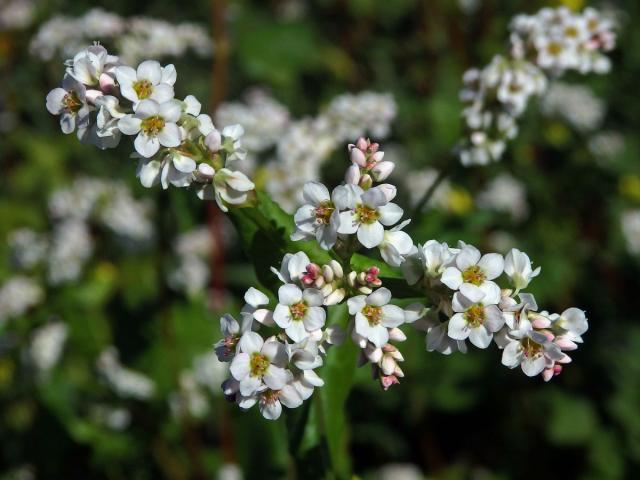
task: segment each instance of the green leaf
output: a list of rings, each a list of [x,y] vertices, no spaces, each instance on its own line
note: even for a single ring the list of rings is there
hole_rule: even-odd
[[[374,265],[380,269],[379,277],[383,279],[404,279],[402,272],[399,268],[389,266],[384,261],[377,259],[373,259],[364,255],[356,253],[351,257],[350,263],[352,270],[357,271],[365,270]]]

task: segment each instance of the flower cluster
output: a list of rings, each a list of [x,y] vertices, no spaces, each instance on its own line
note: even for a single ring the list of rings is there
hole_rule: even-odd
[[[212,51],[212,41],[207,31],[199,25],[187,22],[176,24],[153,18],[138,16],[130,18],[123,18],[116,14],[99,8],[95,8],[78,17],[71,17],[59,15],[53,17],[42,25],[32,40],[30,46],[31,53],[44,60],[50,60],[55,57],[62,58],[73,55],[94,39],[113,45],[118,52],[122,52],[124,60],[133,64],[144,58],[159,58],[169,56],[180,56],[191,50],[201,56],[209,56]]]
[[[588,327],[585,312],[576,308],[569,308],[559,315],[539,310],[533,295],[522,292],[540,272],[540,268],[533,269],[529,256],[514,248],[504,257],[496,253],[481,254],[476,247],[461,242],[456,249],[431,239],[416,249],[407,259],[402,268],[409,285],[422,285],[434,306],[416,322],[416,326],[426,331],[427,350],[448,354],[458,351],[467,352],[466,340],[479,348],[487,348],[493,340],[503,351],[502,363],[510,368],[520,367],[527,376],[542,374],[545,381],[560,373],[564,364],[571,361],[565,352],[576,349]],[[507,277],[511,288],[498,286],[498,278]]]
[[[518,129],[516,120],[523,114],[530,97],[545,93],[549,77],[557,77],[569,70],[583,73],[607,73],[611,65],[604,53],[613,49],[615,42],[613,23],[590,7],[578,15],[563,7],[555,9],[544,8],[535,15],[520,15],[515,17],[511,24],[510,51],[508,56],[495,56],[488,66],[482,69],[470,69],[464,75],[464,87],[459,95],[465,106],[463,115],[467,132],[458,149],[460,160],[463,165],[484,165],[500,159],[505,149],[506,141],[516,136]]]
[[[103,149],[116,147],[123,136],[134,137],[134,157],[139,158],[138,177],[145,188],[160,184],[166,189],[170,186],[185,187],[195,184],[200,199],[215,199],[222,210],[227,211],[227,205],[238,205],[247,203],[255,186],[236,166],[246,155],[239,142],[244,130],[238,125],[227,126],[220,132],[215,128],[210,117],[201,113],[201,104],[191,94],[181,101],[175,98],[174,87],[177,75],[174,65],[161,66],[157,61],[148,60],[141,63],[135,69],[122,63],[119,58],[111,55],[100,45],[96,44],[76,54],[68,63],[62,86],[48,93],[46,104],[50,114],[59,115],[62,131],[67,134],[76,131],[79,139]]]

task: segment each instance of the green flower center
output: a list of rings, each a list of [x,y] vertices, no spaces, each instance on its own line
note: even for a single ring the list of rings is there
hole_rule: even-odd
[[[71,113],[74,113],[80,110],[82,106],[82,103],[77,95],[77,92],[72,91],[63,96],[62,103],[65,109],[66,110]]]
[[[293,320],[298,321],[302,321],[308,309],[307,305],[303,302],[299,302],[295,304],[290,306],[290,310]]]
[[[474,265],[469,267],[463,272],[462,271],[462,276],[464,283],[469,283],[478,286],[482,285],[485,281],[486,277],[482,269],[478,265]]]
[[[151,95],[153,91],[153,87],[152,83],[148,80],[139,80],[133,83],[133,88],[137,95],[139,100],[147,99]]]
[[[374,306],[368,305],[363,308],[362,313],[367,319],[371,326],[379,325],[382,320],[382,308]]]
[[[152,116],[145,119],[141,122],[141,131],[149,136],[157,136],[161,130],[165,127],[165,120],[161,116],[155,115],[157,116]]]
[[[251,376],[258,377],[262,377],[267,371],[270,364],[269,360],[263,355],[257,352],[252,354],[250,361],[250,372]]]
[[[370,207],[364,204],[360,204],[356,207],[355,211],[360,223],[367,224],[372,224],[378,220],[379,214],[377,210]]]
[[[480,304],[475,304],[466,310],[464,314],[465,320],[467,321],[468,325],[474,328],[478,327],[484,323],[485,317],[485,312],[484,307]]]
[[[331,201],[325,201],[321,202],[315,210],[315,214],[316,222],[325,225],[329,225],[331,216],[335,210],[335,208]]]

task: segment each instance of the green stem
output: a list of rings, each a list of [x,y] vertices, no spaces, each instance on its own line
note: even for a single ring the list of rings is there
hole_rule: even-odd
[[[430,186],[416,204],[413,210],[412,217],[410,218],[416,218],[420,215],[424,208],[435,192],[437,188],[446,178],[449,174],[449,168],[443,168],[438,174],[436,178]]]

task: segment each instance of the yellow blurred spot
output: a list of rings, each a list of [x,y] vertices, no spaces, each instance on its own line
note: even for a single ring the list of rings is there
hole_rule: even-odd
[[[116,266],[109,262],[101,262],[96,266],[94,274],[96,279],[100,281],[106,282],[110,282],[114,280],[117,275],[118,271]]]
[[[461,187],[453,186],[447,197],[447,206],[450,211],[458,215],[462,215],[470,211],[473,206],[473,201],[471,196],[467,190]]]
[[[551,122],[544,131],[544,135],[547,141],[552,145],[557,146],[561,146],[565,144],[570,140],[571,134],[568,128],[563,124],[559,122]]]
[[[0,359],[0,390],[2,390],[12,382],[15,366],[14,362],[10,358]]]
[[[631,200],[635,201],[640,202],[640,176],[636,175],[625,175],[620,178],[619,185],[619,191],[621,195]]]
[[[583,8],[584,4],[584,0],[555,0],[553,3],[558,6],[564,6],[574,11],[580,10]]]

